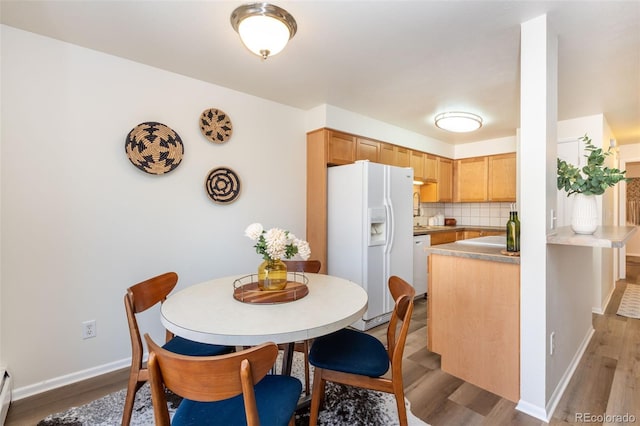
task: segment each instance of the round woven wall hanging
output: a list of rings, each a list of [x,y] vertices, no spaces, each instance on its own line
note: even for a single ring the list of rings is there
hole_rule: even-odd
[[[166,125],[156,122],[146,122],[138,125],[131,130],[127,136],[125,146],[125,151],[130,161],[138,168],[144,172],[157,175],[161,175],[169,172],[175,169],[181,163],[184,152],[183,144],[178,134]]]
[[[228,115],[223,110],[212,108],[203,111],[200,117],[200,128],[204,136],[212,142],[220,144],[225,142],[232,136],[232,123]]]
[[[224,167],[219,167],[210,171],[205,182],[205,188],[209,197],[216,203],[227,204],[236,200],[240,193],[241,186],[240,181],[236,173],[231,169]]]

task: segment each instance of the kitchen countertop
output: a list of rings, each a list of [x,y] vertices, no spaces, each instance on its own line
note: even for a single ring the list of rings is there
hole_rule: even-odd
[[[414,236],[419,235],[426,235],[443,232],[452,231],[496,231],[500,232],[501,231],[506,233],[506,226],[495,227],[489,226],[467,225],[456,225],[454,226],[426,226],[414,227],[413,234]]]
[[[425,247],[425,253],[461,257],[474,259],[494,261],[498,262],[516,264],[520,264],[520,257],[505,255],[501,253],[502,248],[491,246],[470,245],[455,243],[448,243],[429,247]]]
[[[637,230],[636,226],[599,226],[593,235],[584,235],[574,233],[570,226],[558,228],[554,233],[547,235],[547,244],[565,245],[574,246],[585,246],[607,248],[619,248],[624,246],[628,240]]]

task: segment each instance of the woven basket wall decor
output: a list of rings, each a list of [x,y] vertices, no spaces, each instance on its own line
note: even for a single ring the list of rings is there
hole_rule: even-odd
[[[225,142],[232,136],[232,123],[229,117],[224,111],[214,108],[203,111],[200,117],[200,128],[203,135],[212,142],[220,144]]]
[[[233,202],[239,197],[241,186],[239,178],[234,171],[226,167],[218,167],[210,171],[205,182],[205,188],[210,199],[217,203],[224,204],[228,204]]]
[[[183,144],[179,135],[166,125],[156,122],[145,122],[138,125],[131,130],[127,136],[125,146],[125,151],[129,159],[136,167],[145,172],[150,174],[161,175],[169,172],[175,169],[181,163],[184,152]]]

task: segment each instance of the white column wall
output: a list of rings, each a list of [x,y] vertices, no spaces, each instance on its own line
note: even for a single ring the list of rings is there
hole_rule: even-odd
[[[547,301],[547,259],[546,236],[548,228],[548,209],[555,206],[555,147],[557,112],[557,40],[548,28],[547,17],[544,15],[523,23],[521,27],[521,97],[520,114],[521,118],[519,163],[521,192],[520,207],[521,221],[521,394],[517,409],[541,419],[547,419],[546,403]]]

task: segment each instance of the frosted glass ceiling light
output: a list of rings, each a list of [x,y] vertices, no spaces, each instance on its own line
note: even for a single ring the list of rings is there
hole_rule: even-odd
[[[277,6],[267,3],[253,3],[238,7],[233,12],[230,19],[232,27],[239,35],[244,45],[252,52],[260,56],[265,60],[283,50],[287,43],[296,34],[297,26],[295,19],[285,10]]]
[[[441,129],[453,132],[470,132],[479,129],[482,125],[482,118],[475,114],[464,112],[443,112],[435,116],[435,125]]]

